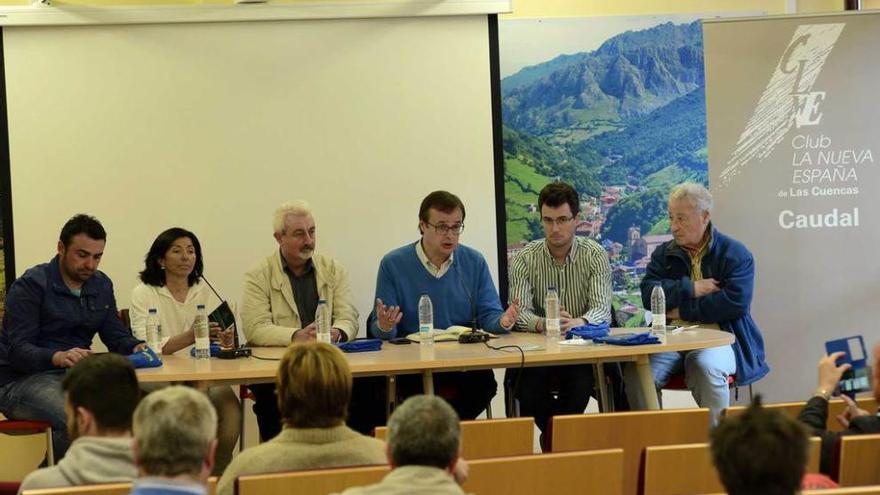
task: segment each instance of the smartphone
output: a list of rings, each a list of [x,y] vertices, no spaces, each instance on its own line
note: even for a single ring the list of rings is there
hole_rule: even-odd
[[[405,345],[413,343],[407,338],[405,337],[397,337],[399,338],[394,338],[389,340],[390,345],[391,344],[400,345]]]
[[[831,354],[835,352],[843,352],[844,356],[838,359],[837,365],[849,363],[852,367],[843,374],[834,393],[835,397],[842,394],[854,398],[857,393],[871,390],[871,371],[867,363],[867,353],[862,336],[855,336],[826,342],[825,346],[827,354]]]

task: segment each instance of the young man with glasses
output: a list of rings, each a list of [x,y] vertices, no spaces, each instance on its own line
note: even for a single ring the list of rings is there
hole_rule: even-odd
[[[429,194],[422,202],[419,212],[420,240],[396,249],[385,255],[381,262],[377,278],[376,307],[368,320],[368,328],[372,336],[384,339],[390,339],[418,332],[418,304],[422,293],[431,296],[434,311],[433,322],[435,328],[444,329],[454,325],[471,326],[493,333],[507,333],[514,325],[518,311],[517,301],[504,311],[484,257],[474,249],[458,244],[464,228],[465,208],[459,197],[445,191],[436,191]],[[441,373],[434,376],[434,386],[437,393],[447,399],[462,419],[474,419],[484,410],[496,391],[497,387],[492,370]],[[420,377],[416,375],[398,377],[398,390],[405,396],[420,393]]]
[[[510,296],[522,300],[522,309],[516,324],[516,330],[543,333],[545,329],[545,315],[544,300],[549,287],[557,288],[561,304],[560,326],[563,336],[569,329],[591,323],[610,322],[611,290],[611,271],[607,253],[598,243],[585,237],[576,237],[577,215],[580,210],[579,196],[572,186],[558,182],[546,185],[539,194],[538,203],[546,238],[533,241],[516,255],[510,264]],[[586,408],[594,383],[591,364],[566,366],[527,368],[521,371],[518,395],[522,416],[534,416],[536,424],[543,433],[552,415],[582,413]],[[551,393],[555,387],[558,393],[554,399]]]

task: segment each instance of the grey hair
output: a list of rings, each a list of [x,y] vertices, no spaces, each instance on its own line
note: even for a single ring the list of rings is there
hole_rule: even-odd
[[[205,394],[191,388],[180,386],[172,386],[147,394],[134,412],[132,431],[137,446],[139,466],[143,473],[150,476],[173,477],[180,475],[197,475],[201,473],[203,464],[208,457],[212,443],[216,437],[218,420],[216,411]]]
[[[458,457],[460,441],[460,433],[459,418],[451,406],[443,399],[435,396],[417,395],[408,399],[394,411],[388,423],[388,445],[393,465],[398,467],[410,465],[431,466],[445,469]]]
[[[713,205],[713,198],[710,192],[701,184],[690,182],[685,182],[674,187],[669,194],[669,201],[686,200],[696,209],[698,213],[707,212],[711,212]]]
[[[282,204],[275,210],[273,218],[273,233],[279,233],[283,232],[286,218],[289,216],[312,216],[312,211],[309,204],[303,200],[292,200]]]

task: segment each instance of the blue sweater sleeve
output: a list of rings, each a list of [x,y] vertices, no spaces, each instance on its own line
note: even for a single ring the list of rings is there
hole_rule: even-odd
[[[388,339],[396,338],[397,334],[397,325],[387,332],[380,329],[378,325],[378,319],[375,313],[375,305],[377,299],[381,299],[386,306],[396,306],[400,305],[399,293],[396,281],[391,264],[386,257],[380,263],[377,277],[375,297],[373,301],[374,309],[367,318],[367,327],[370,334],[373,338]]]
[[[4,327],[3,331],[9,344],[9,362],[15,371],[25,374],[32,374],[56,368],[51,362],[55,351],[39,346],[40,336],[40,308],[45,288],[30,278],[22,277],[10,289],[6,302]]]
[[[478,255],[477,261],[479,268],[476,274],[478,286],[477,289],[476,302],[479,327],[491,333],[498,334],[505,334],[510,332],[501,326],[500,319],[503,313],[498,293],[492,280],[488,266],[485,260],[482,256]]]

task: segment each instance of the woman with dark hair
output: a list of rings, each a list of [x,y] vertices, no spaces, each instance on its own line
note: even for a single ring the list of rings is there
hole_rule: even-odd
[[[195,341],[193,327],[198,305],[205,305],[209,310],[219,303],[210,288],[200,282],[203,266],[201,246],[196,235],[187,230],[176,227],[162,232],[153,242],[145,258],[145,268],[139,274],[141,282],[132,290],[130,315],[132,330],[137,334],[145,329],[149,309],[154,308],[158,311],[158,317],[161,328],[161,354],[169,355],[193,345]],[[238,398],[229,386],[213,386],[207,392],[218,413],[218,445],[214,473],[220,475],[231,460],[233,450],[240,434],[240,411]],[[211,324],[211,339],[217,339],[221,330],[217,325]]]

